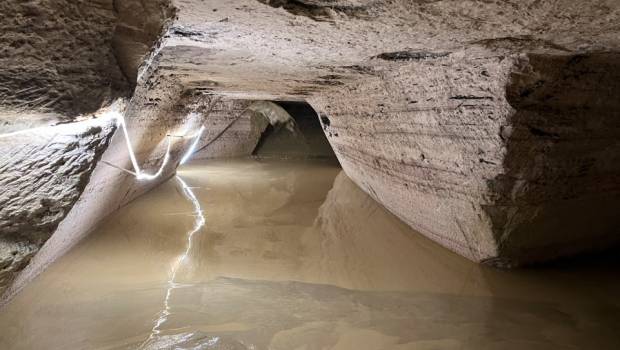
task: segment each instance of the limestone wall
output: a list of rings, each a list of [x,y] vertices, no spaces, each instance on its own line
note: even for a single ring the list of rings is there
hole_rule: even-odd
[[[15,277],[16,273],[26,266],[32,257],[49,238],[80,196],[81,192],[88,184],[96,164],[106,149],[115,129],[115,124],[109,119],[91,120],[48,128],[43,128],[0,138],[0,227],[0,294]]]
[[[347,173],[358,185],[411,226],[443,245],[473,260],[501,266],[512,266],[547,260],[586,250],[604,247],[617,242],[618,221],[614,218],[619,198],[618,162],[620,133],[615,96],[620,96],[614,66],[620,62],[616,54],[586,55],[520,55],[471,60],[464,56],[449,56],[368,66],[369,75],[358,84],[335,89],[311,102],[319,110],[326,133]]]
[[[182,88],[177,81],[154,75],[149,80],[150,85],[157,85],[159,89],[138,88],[125,112],[128,134],[140,168],[146,174],[155,174],[162,168],[161,175],[153,179],[141,180],[125,170],[134,171],[131,162],[126,139],[121,129],[117,129],[112,136],[99,161],[91,163],[91,175],[78,191],[74,191],[77,201],[65,214],[57,218],[57,228],[47,231],[48,239],[30,263],[19,275],[3,299],[8,299],[39,273],[76,244],[96,227],[100,221],[132,200],[172,176],[182,157],[194,139],[168,136],[180,136],[193,133],[202,123],[202,119],[178,111],[174,108],[182,93]],[[169,156],[165,157],[169,138],[171,143]]]
[[[500,172],[505,149],[500,136],[500,127],[513,110],[504,97],[504,87],[513,60],[495,58],[471,60],[459,56],[416,60],[371,62],[368,75],[355,84],[340,87],[309,101],[319,111],[326,134],[347,174],[364,190],[411,226],[443,245],[471,259],[479,261],[498,255],[497,246],[492,236],[489,219],[483,212],[482,205],[492,202],[494,193],[488,189],[488,182]]]
[[[132,33],[119,29],[127,21],[128,13],[139,16],[138,1],[81,1],[41,0],[37,1],[6,1],[0,4],[2,51],[0,55],[0,254],[0,294],[12,284],[7,296],[19,290],[25,283],[81,239],[104,217],[140,194],[164,180],[173,173],[181,153],[186,149],[187,140],[179,139],[174,142],[169,163],[159,178],[149,182],[137,182],[133,176],[112,167],[108,164],[131,170],[124,136],[109,112],[111,103],[130,94],[130,81],[124,76],[136,67],[119,66],[117,57],[127,57],[122,45],[113,48],[113,39],[139,41],[143,46],[133,48],[132,57],[142,62],[150,47],[160,35],[170,10],[162,1],[148,6],[155,15],[139,17],[144,22]],[[175,79],[158,75],[156,62],[151,62],[151,66],[143,80],[144,84],[127,104],[124,114],[137,157],[146,169],[156,168],[164,158],[167,135],[184,125],[193,126],[183,115],[168,119],[170,108],[179,98],[182,88]]]
[[[268,123],[247,110],[248,105],[252,102],[240,100],[223,99],[219,97],[212,97],[206,104],[202,111],[205,115],[205,131],[200,142],[197,146],[194,158],[199,159],[216,158],[239,157],[251,155],[259,140],[262,133]]]
[[[262,1],[202,2],[177,0],[178,18],[173,25],[192,35],[172,35],[162,53],[167,71],[176,73],[187,87],[248,99],[268,96],[307,100],[319,113],[326,134],[347,174],[364,190],[414,228],[443,245],[471,259],[499,266],[517,266],[608,246],[616,240],[620,223],[613,213],[619,204],[617,159],[618,153],[616,60],[620,47],[620,2],[600,0],[586,3],[570,1],[400,1],[380,2]]]
[[[0,110],[17,112],[13,120],[3,118],[0,127],[25,122],[25,117],[30,114],[52,114],[57,120],[66,121],[80,114],[94,112],[107,102],[128,93],[128,82],[118,66],[111,44],[117,19],[112,0],[38,0],[34,1],[4,0],[0,5]]]

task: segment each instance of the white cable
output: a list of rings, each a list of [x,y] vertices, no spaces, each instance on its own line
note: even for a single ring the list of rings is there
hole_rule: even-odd
[[[70,134],[75,134],[79,130],[87,128],[85,127],[98,125],[103,120],[116,118],[112,115],[107,113],[99,118],[86,119],[77,121],[72,123],[58,124],[56,125],[42,126],[19,130],[2,134],[0,134],[0,139],[13,137],[28,134],[38,134],[45,135],[54,133],[55,134],[65,133]]]
[[[180,162],[181,165],[185,164],[191,157],[193,154],[198,144],[205,129],[205,128],[206,127],[202,126],[199,131],[197,136],[195,137],[193,142],[189,149],[187,150],[185,155],[183,157]]]
[[[192,204],[194,209],[193,213],[196,218],[193,229],[188,232],[186,248],[183,254],[178,257],[172,265],[172,273],[167,283],[167,287],[164,302],[164,308],[159,314],[159,318],[155,321],[149,337],[142,342],[138,349],[143,349],[155,338],[161,333],[161,326],[168,321],[168,317],[171,315],[170,298],[171,300],[173,290],[180,286],[176,281],[178,272],[183,265],[190,258],[193,246],[194,237],[206,223],[206,221],[199,201],[187,183],[178,176],[175,178],[180,184],[185,196]]]
[[[146,173],[141,170],[136,157],[129,134],[127,130],[126,123],[123,115],[116,111],[110,111],[111,116],[115,119],[118,127],[122,128],[131,162],[134,169],[136,179],[149,181],[157,179],[162,173],[169,161],[172,142],[171,139],[172,135],[167,135],[167,148],[161,165],[155,174],[150,174]],[[198,132],[188,137],[195,138],[191,146],[186,152],[182,158],[180,164],[183,164],[188,161],[194,152],[197,145],[206,127],[202,126]],[[189,136],[180,136],[185,138]]]
[[[146,181],[151,181],[156,179],[161,176],[170,159],[170,153],[172,146],[172,137],[189,138],[194,139],[190,147],[186,152],[181,159],[180,164],[185,164],[191,157],[195,151],[200,139],[206,129],[202,125],[198,132],[191,135],[177,136],[167,135],[167,142],[166,151],[162,163],[157,171],[153,174],[145,173],[140,167],[127,129],[125,120],[123,115],[115,110],[105,112],[102,119],[111,119],[115,121],[117,126],[122,129],[129,155],[134,171],[123,169],[108,162],[102,161],[106,164],[122,170],[135,176],[137,180]],[[58,132],[69,128],[73,124],[63,124],[55,127],[39,127],[12,132],[4,134],[0,134],[0,139],[12,137],[24,134],[45,132],[52,129]],[[85,124],[89,123],[93,123],[100,118],[84,121]]]

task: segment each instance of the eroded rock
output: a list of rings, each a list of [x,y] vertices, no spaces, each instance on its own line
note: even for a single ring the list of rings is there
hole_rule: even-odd
[[[3,34],[0,39],[5,45],[0,57],[0,80],[3,86],[0,90],[0,189],[0,281],[0,294],[42,247],[43,253],[13,287],[13,292],[74,244],[108,213],[118,207],[94,208],[91,201],[101,200],[115,188],[101,188],[101,175],[92,175],[94,170],[106,164],[99,162],[104,153],[119,152],[120,145],[126,147],[122,155],[127,156],[126,143],[117,137],[111,142],[118,122],[106,111],[114,100],[129,95],[131,83],[135,83],[138,67],[157,39],[173,11],[167,2],[115,1],[111,0],[87,1],[40,0],[31,2],[7,1],[1,4]],[[149,107],[156,109],[161,107],[143,100],[160,98],[163,92],[175,95],[173,102],[177,101],[179,92],[156,74],[156,62],[149,61],[143,83],[154,91],[149,94],[142,92],[129,102],[125,117],[134,141],[143,142],[136,145],[140,159],[148,158],[175,122],[164,122],[149,112]],[[122,204],[159,182],[138,185],[139,190],[118,194],[118,202]],[[73,228],[59,223],[74,216],[81,217]],[[177,142],[171,157],[179,157],[186,142]],[[161,180],[170,174],[178,161],[174,158]],[[152,162],[160,162],[164,155],[157,153]],[[73,235],[63,233],[69,229],[81,232]],[[147,115],[148,122],[141,121],[140,112]],[[48,243],[54,232],[57,239]],[[108,151],[109,144],[118,145]],[[94,120],[91,113],[99,116]]]
[[[619,221],[610,214],[618,205],[618,170],[605,161],[618,158],[618,128],[613,115],[617,114],[615,72],[603,77],[602,71],[613,72],[619,45],[617,19],[620,15],[620,4],[603,0],[586,4],[539,1],[489,3],[481,1],[464,2],[432,1],[348,2],[344,6],[363,6],[371,16],[349,16],[338,10],[340,3],[305,1],[269,1],[267,6],[252,1],[238,1],[225,5],[211,1],[200,3],[189,0],[175,2],[179,7],[177,25],[210,35],[200,42],[172,35],[161,53],[166,71],[178,73],[185,85],[219,94],[247,99],[306,99],[319,113],[324,130],[347,174],[364,190],[413,227],[443,245],[471,259],[506,267],[531,263],[611,244],[615,239]],[[327,10],[333,15],[317,21],[316,9]],[[590,209],[576,213],[585,205]]]
[[[32,112],[53,114],[57,119],[64,121],[81,114],[94,112],[107,102],[128,93],[128,83],[118,66],[111,45],[117,19],[112,0],[41,0],[31,1],[7,0],[0,4],[0,83],[0,111],[12,111],[21,112],[21,118]]]
[[[106,148],[115,129],[115,123],[108,119],[99,120],[95,119],[53,127],[38,129],[0,138],[0,227],[0,293],[38,250],[49,238],[80,196],[90,179],[91,174]]]
[[[204,96],[204,106],[196,111],[204,115],[205,132],[197,146],[194,158],[198,159],[236,157],[242,157],[251,155],[269,122],[251,112],[248,108],[252,103],[249,101],[224,99],[220,98]]]

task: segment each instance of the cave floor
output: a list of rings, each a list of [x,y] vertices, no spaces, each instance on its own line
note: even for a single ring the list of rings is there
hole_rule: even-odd
[[[34,280],[0,313],[0,349],[400,349],[620,349],[620,287],[618,259],[605,259],[586,264],[573,262],[526,270],[502,271],[476,265],[440,247],[404,225],[354,185],[334,162],[322,161],[245,160],[196,161],[180,169],[178,175],[108,218],[96,232]]]

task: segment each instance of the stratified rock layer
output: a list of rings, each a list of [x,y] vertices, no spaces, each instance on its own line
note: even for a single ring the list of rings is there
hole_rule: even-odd
[[[511,61],[494,58],[472,60],[459,56],[431,58],[421,60],[389,61],[377,60],[367,69],[372,73],[360,79],[361,83],[332,90],[330,94],[309,101],[318,109],[327,135],[347,174],[364,190],[411,226],[447,247],[471,259],[480,261],[498,254],[488,217],[483,212],[482,205],[493,201],[493,194],[486,184],[501,171],[501,160],[504,152],[499,130],[500,121],[512,113],[512,109],[505,99],[503,91]],[[458,85],[450,86],[454,80],[460,80]]]
[[[54,114],[58,119],[66,120],[73,116],[96,111],[107,101],[127,93],[128,84],[117,64],[111,45],[117,19],[112,0],[38,0],[34,1],[6,0],[0,4],[0,80],[0,92],[1,110],[13,110],[21,113],[21,117],[33,112]]]
[[[348,174],[364,189],[414,228],[455,251],[474,260],[505,266],[541,261],[589,249],[604,247],[616,241],[617,220],[615,216],[620,190],[618,159],[620,155],[618,109],[614,96],[620,96],[616,65],[620,63],[617,54],[567,55],[539,55],[533,54],[473,60],[454,56],[376,65],[362,84],[336,90],[313,101],[320,111],[327,135]]]
[[[100,221],[132,200],[172,176],[193,138],[183,136],[192,134],[203,123],[203,119],[176,108],[182,93],[182,88],[175,79],[152,74],[143,86],[139,86],[124,113],[127,133],[142,175],[153,175],[153,178],[136,179],[130,157],[127,140],[122,129],[118,128],[111,138],[100,160],[92,163],[93,169],[89,179],[80,190],[75,192],[80,197],[72,206],[70,211],[59,217],[60,223],[31,262],[19,275],[4,297],[9,298],[20,290],[23,286],[54,261],[70,249],[95,228]],[[117,114],[103,113],[107,115],[119,116]]]
[[[151,0],[147,1],[133,0],[125,0],[121,1],[115,0],[114,7],[118,18],[117,23],[112,41],[112,46],[115,56],[120,68],[131,84],[137,83],[140,67],[145,64],[145,60],[153,47],[153,44],[159,40],[166,22],[174,16],[174,9],[170,4],[170,0]]]
[[[518,262],[538,261],[577,253],[586,250],[605,248],[619,240],[620,168],[620,53],[594,53],[590,54],[564,55],[532,54],[519,57],[506,88],[506,99],[515,111],[499,129],[506,152],[502,164],[502,171],[489,183],[489,187],[497,196],[493,206],[485,206],[484,210],[492,220],[493,236],[498,245],[500,259]]]
[[[128,95],[130,83],[134,83],[138,67],[127,63],[128,57],[141,63],[153,43],[159,36],[171,11],[164,2],[151,2],[147,6],[136,0],[123,1],[121,9],[114,0],[82,1],[44,0],[26,2],[10,0],[0,3],[1,34],[0,67],[0,216],[0,294],[16,279],[8,294],[13,294],[42,269],[72,246],[110,212],[167,178],[172,173],[185,146],[185,139],[174,143],[168,166],[156,181],[138,184],[133,176],[123,172],[124,186],[135,190],[117,193],[122,187],[104,187],[104,183],[118,181],[119,169],[101,175],[101,167],[109,167],[115,156],[123,156],[121,167],[132,170],[126,163],[129,159],[123,133],[115,132],[118,121],[108,105],[116,98]],[[139,158],[149,170],[149,162],[160,164],[164,153],[159,146],[168,131],[187,121],[183,118],[164,120],[149,110],[161,108],[154,100],[171,93],[174,102],[178,100],[179,90],[172,89],[174,78],[166,80],[156,73],[156,65],[152,61],[145,65],[142,90],[152,90],[150,94],[141,91],[129,102],[125,118]],[[128,17],[139,15],[141,6],[146,8],[140,18],[142,26],[135,25],[134,31],[121,30]],[[140,47],[134,47],[131,54],[123,51],[123,45],[113,46],[113,38],[126,42],[131,40],[142,43]],[[39,250],[42,249],[26,271],[17,276]],[[103,198],[108,196],[114,197],[111,207]],[[122,67],[117,64],[117,57],[124,58]]]
[[[96,163],[104,152],[115,129],[113,121],[107,120],[94,120],[49,128],[35,130],[8,137],[0,137],[0,186],[3,190],[0,194],[0,294],[43,244],[47,241],[61,221],[68,213],[88,183]]]
[[[246,108],[251,104],[247,101],[229,100],[218,98],[207,98],[205,107],[199,110],[204,115],[205,121],[205,131],[200,141],[197,145],[194,158],[198,159],[236,157],[247,156],[251,155],[268,123],[266,120],[255,115]]]
[[[178,18],[171,26],[182,30],[170,32],[161,50],[162,68],[178,77],[187,87],[235,98],[307,100],[318,112],[325,132],[347,174],[368,193],[410,225],[441,244],[473,260],[501,266],[512,266],[547,260],[605,246],[617,241],[618,220],[613,214],[620,201],[618,186],[618,89],[616,73],[618,64],[620,3],[601,0],[587,3],[540,1],[468,2],[438,1],[233,1],[229,2],[177,0]]]

